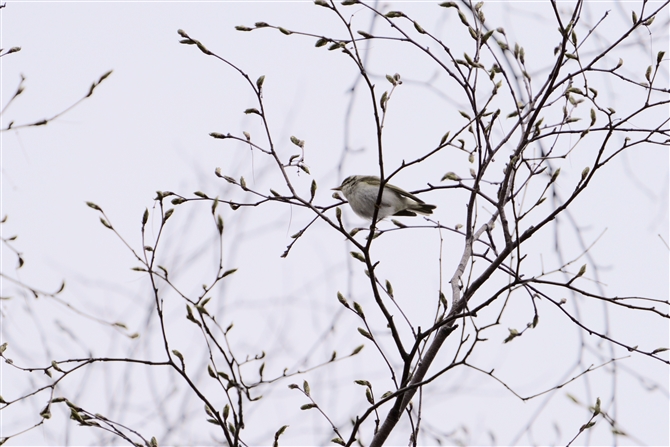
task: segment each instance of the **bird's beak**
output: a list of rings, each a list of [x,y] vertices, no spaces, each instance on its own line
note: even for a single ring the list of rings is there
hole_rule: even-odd
[[[333,188],[330,190],[341,191],[341,186],[334,188]]]

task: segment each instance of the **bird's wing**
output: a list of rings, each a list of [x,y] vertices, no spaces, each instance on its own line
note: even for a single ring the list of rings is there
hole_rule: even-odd
[[[386,187],[402,196],[409,198],[421,204],[426,203],[414,195],[392,184],[386,183],[385,187]],[[363,181],[372,186],[379,186],[380,182],[379,177],[375,176],[362,176],[359,180]]]
[[[380,183],[380,181],[379,177],[375,176],[360,176],[359,180],[364,182],[372,186],[376,186],[378,187]]]
[[[414,195],[403,190],[402,189],[395,186],[387,183],[386,186],[388,188],[402,196],[404,196],[422,204],[426,203]]]
[[[397,212],[393,215],[396,216],[415,217],[417,214],[414,212],[406,210],[402,210],[402,211]]]

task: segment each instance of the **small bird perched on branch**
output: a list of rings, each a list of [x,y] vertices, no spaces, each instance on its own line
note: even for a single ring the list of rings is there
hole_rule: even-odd
[[[341,191],[349,203],[354,212],[361,217],[371,220],[379,191],[380,179],[375,176],[368,176],[354,175],[346,178],[339,187],[332,190]],[[417,197],[393,185],[386,183],[384,189],[377,217],[378,221],[389,216],[416,216],[417,214],[430,215],[436,207],[435,205],[427,204]]]

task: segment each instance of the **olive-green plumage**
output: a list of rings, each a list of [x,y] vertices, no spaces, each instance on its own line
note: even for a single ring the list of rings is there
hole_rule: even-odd
[[[375,176],[350,176],[345,179],[339,187],[332,189],[341,191],[356,214],[367,219],[372,219],[379,191],[380,179]],[[427,204],[413,194],[407,192],[396,186],[387,183],[384,188],[377,218],[381,220],[389,216],[416,216],[417,214],[430,215],[436,207],[435,205]]]

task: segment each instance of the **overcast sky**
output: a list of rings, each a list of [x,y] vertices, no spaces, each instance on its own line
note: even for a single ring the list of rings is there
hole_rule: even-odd
[[[25,75],[24,91],[2,115],[1,128],[47,119],[76,102],[103,73],[114,70],[89,98],[48,125],[1,133],[3,237],[19,234],[15,244],[27,263],[15,273],[16,257],[3,247],[1,271],[43,290],[54,291],[66,280],[65,300],[77,308],[109,321],[122,321],[142,336],[134,341],[47,300],[27,299],[4,281],[2,295],[15,297],[2,303],[2,336],[23,366],[46,365],[53,359],[110,355],[161,358],[150,316],[152,301],[147,278],[130,269],[138,264],[124,244],[101,224],[86,200],[99,204],[127,243],[141,251],[140,220],[146,207],[153,213],[155,191],[172,191],[192,198],[194,190],[242,201],[252,199],[214,175],[215,168],[260,190],[287,191],[270,159],[241,144],[211,138],[209,132],[263,135],[258,119],[242,111],[257,106],[253,92],[234,69],[191,46],[179,44],[178,28],[248,73],[252,81],[265,74],[264,98],[275,143],[284,160],[297,151],[289,136],[305,140],[305,159],[312,175],[288,169],[296,185],[307,197],[312,178],[319,186],[314,203],[332,204],[331,191],[346,175],[378,173],[370,113],[363,93],[356,97],[348,123],[345,118],[357,72],[351,61],[339,52],[314,47],[316,38],[282,34],[273,28],[240,33],[233,27],[261,21],[319,35],[347,36],[340,22],[311,2],[109,3],[9,2],[1,12],[1,48],[22,47],[20,52],[0,58],[3,108]],[[235,324],[233,343],[242,356],[268,352],[266,375],[280,375],[283,368],[306,368],[327,359],[334,348],[343,355],[365,341],[356,332],[357,323],[336,301],[337,290],[374,312],[364,272],[347,257],[351,247],[320,222],[298,242],[287,259],[280,258],[291,238],[312,216],[304,210],[274,205],[235,211],[224,205],[224,268],[238,268],[213,306],[222,325]],[[668,445],[668,365],[635,355],[620,361],[616,381],[609,372],[524,404],[491,378],[461,369],[425,393],[426,444],[432,432],[473,445],[567,443],[589,414],[566,397],[566,393],[609,402],[622,428],[637,438],[620,437],[620,444]],[[668,147],[638,147],[613,161],[571,212],[591,250],[587,277],[609,296],[638,295],[668,300]],[[366,46],[374,82],[387,85],[384,74],[400,73],[406,83],[394,94],[396,111],[387,118],[385,160],[390,170],[430,149],[458,119],[465,102],[426,59],[402,47],[376,41]],[[489,333],[491,340],[474,358],[482,369],[493,368],[523,396],[535,394],[609,359],[610,352],[569,322],[548,311],[534,334],[503,346],[508,326],[522,329],[529,320],[527,303],[510,303],[512,317]],[[303,400],[285,386],[307,378],[341,425],[366,405],[361,389],[351,384],[354,379],[379,380],[379,396],[388,388],[388,374],[368,345],[366,361],[347,360],[264,389],[264,399],[249,407],[249,445],[269,443],[275,430],[287,423],[286,444],[326,444],[333,434],[317,412],[299,412]],[[176,379],[135,369],[102,368],[62,387],[106,415],[119,393],[131,393],[135,400],[126,422],[163,443],[212,443],[214,430],[205,420],[201,404],[188,396]],[[446,232],[442,254],[436,231],[406,231],[381,237],[376,254],[387,261],[382,271],[393,283],[399,301],[417,321],[433,316],[439,280],[448,281],[461,254],[462,238]],[[179,206],[165,236],[163,259],[188,293],[195,293],[216,266],[219,249],[207,202]],[[523,45],[531,72],[540,74],[549,66],[557,37],[548,2],[492,2],[485,5],[488,24],[505,27],[509,40]],[[611,323],[615,336],[648,350],[668,345],[668,322],[602,311],[602,306],[583,302],[582,312],[599,328]],[[12,441],[10,445],[117,442],[74,426],[66,429],[64,412],[40,428]],[[451,151],[393,179],[408,191],[424,188],[450,170],[467,176],[467,157]],[[406,2],[387,9],[402,9],[462,53],[465,43],[452,40],[458,17],[433,3]],[[652,35],[641,29],[642,43],[624,49],[626,73],[642,72],[668,44],[667,29],[651,27]],[[615,34],[640,4],[590,2],[584,21],[594,24],[609,9],[602,38]],[[450,227],[464,223],[465,195],[441,191],[421,196],[437,206],[435,218]],[[177,322],[171,328],[175,346],[184,353],[200,341],[184,318],[184,304],[173,295],[166,316]],[[35,422],[43,400],[14,413],[2,430],[15,431]],[[166,394],[181,389],[167,405],[177,428],[171,432],[162,418],[150,416],[157,395]],[[2,366],[2,396],[31,389],[26,379]],[[576,151],[561,164],[563,178],[577,179],[585,165],[586,154]],[[551,265],[553,236],[548,230],[533,251],[534,263]],[[600,87],[614,108],[625,107],[630,97],[606,83]],[[612,444],[612,437],[604,420],[583,443]],[[578,257],[583,250],[572,233],[564,235],[566,259]],[[371,19],[360,7],[345,10],[364,30]],[[204,372],[206,356],[196,349],[192,363]],[[345,207],[345,221],[352,226],[364,223]],[[535,431],[523,428],[537,414]],[[659,83],[668,85],[667,62]],[[619,349],[611,355],[623,359],[631,354]],[[399,436],[391,442],[405,446],[407,438]],[[158,217],[152,216],[149,226],[155,231]],[[578,351],[583,338],[590,349]]]

